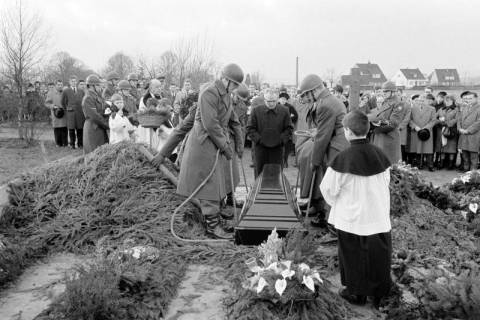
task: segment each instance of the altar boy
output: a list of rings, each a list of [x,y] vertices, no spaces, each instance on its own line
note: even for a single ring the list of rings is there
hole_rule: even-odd
[[[320,189],[326,202],[331,206],[328,222],[336,227],[338,235],[338,250],[339,264],[342,284],[346,287],[339,292],[340,296],[351,303],[362,305],[366,303],[367,296],[373,297],[374,306],[378,307],[381,298],[387,295],[391,286],[390,270],[392,245],[391,247],[390,198],[389,188],[391,163],[381,149],[368,143],[366,136],[369,130],[369,121],[366,115],[360,111],[354,110],[345,116],[343,123],[345,130],[345,136],[350,143],[350,147],[339,153],[328,168],[321,184]]]

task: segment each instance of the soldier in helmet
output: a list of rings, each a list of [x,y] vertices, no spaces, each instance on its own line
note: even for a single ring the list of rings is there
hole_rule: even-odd
[[[108,119],[104,117],[105,108],[104,105],[104,101],[101,96],[101,81],[97,75],[92,74],[88,76],[86,80],[87,90],[82,102],[82,108],[86,119],[83,132],[84,148],[84,153],[86,154],[93,151],[100,146],[108,143],[108,139],[107,130],[109,130]]]
[[[383,99],[384,97],[383,103],[378,105],[376,109],[371,111],[371,112],[368,116],[374,127],[373,132],[373,138],[372,143],[383,150],[392,164],[397,163],[401,158],[401,141],[400,137],[399,126],[403,119],[407,110],[404,104],[396,94],[397,89],[395,83],[388,81],[382,85]]]
[[[220,203],[228,191],[224,178],[226,162],[233,158],[233,143],[229,140],[228,125],[240,127],[238,119],[233,111],[233,107],[231,103],[231,94],[245,78],[243,72],[237,64],[228,64],[222,71],[220,78],[206,86],[200,93],[195,120],[192,132],[187,139],[178,180],[177,193],[184,196],[190,196],[201,184],[205,183],[195,196],[200,202],[201,210],[205,220],[207,234],[216,238],[228,239],[232,238],[231,228],[223,227],[219,224],[220,212]],[[210,179],[206,179],[212,168],[214,172]]]
[[[301,198],[308,198],[311,191],[310,211],[305,214],[317,217],[312,220],[312,225],[320,227],[326,227],[326,221],[325,204],[320,191],[319,186],[323,178],[326,169],[328,165],[336,156],[339,153],[348,147],[348,143],[345,137],[342,121],[346,113],[346,107],[342,102],[330,93],[319,76],[312,74],[305,77],[302,82],[300,88],[300,96],[303,102],[309,104],[306,117],[308,129],[313,129],[315,133],[313,141],[309,140],[301,145],[298,150],[298,163],[301,187]],[[312,178],[314,181],[312,185]]]
[[[136,108],[138,108],[139,102],[141,96],[138,90],[139,79],[136,73],[130,73],[127,77],[128,84],[130,85],[130,89],[129,91],[131,96],[135,99],[136,103]]]
[[[103,99],[105,100],[109,100],[111,96],[115,93],[116,93],[117,89],[116,87],[120,78],[118,74],[115,72],[111,72],[107,74],[107,85],[102,94]]]
[[[121,80],[118,84],[118,92],[122,98],[123,100],[124,106],[124,110],[126,110],[127,111],[129,115],[133,115],[137,113],[137,101],[136,99],[131,93],[132,88],[128,80]]]

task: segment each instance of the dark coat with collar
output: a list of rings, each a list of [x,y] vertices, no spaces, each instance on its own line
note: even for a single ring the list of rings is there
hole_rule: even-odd
[[[264,105],[253,108],[247,126],[247,132],[251,140],[255,142],[255,144],[271,148],[286,144],[291,138],[293,129],[293,125],[291,120],[290,113],[287,107],[279,104],[274,109],[270,109]]]
[[[457,124],[459,129],[463,129],[467,130],[467,134],[460,134],[458,145],[459,149],[472,152],[479,152],[480,144],[480,104],[474,104],[476,105],[462,107],[460,114],[458,116],[458,120]]]
[[[93,90],[88,90],[82,101],[82,106],[86,119],[83,132],[83,148],[85,154],[92,152],[98,147],[109,142],[108,138],[107,131],[109,129],[108,122],[108,118],[104,117],[105,108],[103,99]]]
[[[400,100],[396,95],[385,100],[383,104],[369,114],[369,120],[373,122],[381,121],[385,122],[385,124],[374,129],[373,144],[383,150],[393,165],[401,159],[401,142],[399,128],[400,123],[402,122],[408,109],[405,107],[405,103]]]
[[[197,110],[193,127],[188,137],[185,148],[185,152],[182,159],[181,168],[178,179],[177,193],[184,196],[190,196],[193,192],[206,178],[214,166],[218,149],[220,153],[213,175],[200,190],[195,197],[201,200],[206,200],[219,201],[225,197],[228,190],[226,185],[225,172],[228,161],[222,153],[222,151],[234,147],[230,145],[228,126],[238,127],[236,130],[240,130],[240,124],[236,115],[233,111],[230,95],[223,84],[219,79],[208,85],[200,94],[197,106]]]
[[[70,129],[83,129],[85,121],[85,116],[82,109],[82,102],[85,92],[77,88],[76,92],[70,87],[68,87],[63,90],[62,94],[61,103],[62,107],[66,110],[67,128]]]

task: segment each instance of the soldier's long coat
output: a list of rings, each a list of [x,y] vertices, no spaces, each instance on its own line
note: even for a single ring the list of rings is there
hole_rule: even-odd
[[[108,143],[108,139],[107,130],[109,129],[108,124],[108,118],[103,117],[104,111],[104,101],[94,90],[88,90],[82,101],[82,106],[86,119],[83,132],[83,145],[84,153],[86,154],[91,152],[101,145]]]
[[[459,115],[457,124],[459,129],[461,128],[467,130],[469,134],[460,134],[458,145],[459,149],[468,151],[473,152],[479,152],[480,144],[480,104],[476,104],[471,106],[463,106]]]
[[[318,129],[313,141],[310,140],[303,143],[299,149],[298,162],[300,173],[301,197],[308,197],[313,176],[311,164],[319,166],[315,175],[315,180],[313,188],[312,198],[317,199],[321,197],[321,193],[319,187],[328,164],[342,151],[348,147],[348,143],[345,137],[342,121],[346,113],[346,106],[326,89],[320,93],[317,102],[311,105],[307,113],[306,118],[307,125],[309,129]]]
[[[219,201],[225,197],[228,190],[226,186],[225,169],[228,167],[227,160],[222,153],[228,146],[229,136],[228,126],[240,126],[238,119],[233,111],[230,95],[221,81],[218,80],[208,85],[200,94],[194,125],[190,135],[188,137],[185,148],[185,152],[183,156],[178,180],[177,193],[184,196],[190,196],[193,192],[206,178],[214,166],[217,151],[220,150],[218,161],[212,176],[195,196],[197,199]]]

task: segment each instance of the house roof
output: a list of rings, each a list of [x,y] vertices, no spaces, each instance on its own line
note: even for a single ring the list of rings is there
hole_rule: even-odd
[[[424,76],[418,68],[414,69],[400,69],[400,70],[407,80],[426,80]]]
[[[359,67],[361,75],[368,75],[379,74],[381,78],[374,78],[375,82],[383,83],[387,81],[386,77],[381,69],[378,64],[376,64],[368,62],[369,63],[358,63],[354,66]]]
[[[436,69],[432,72],[436,73],[436,75],[439,83],[440,82],[460,82],[459,74],[458,73],[457,69]],[[446,77],[452,77],[455,79],[453,80],[446,80]]]

